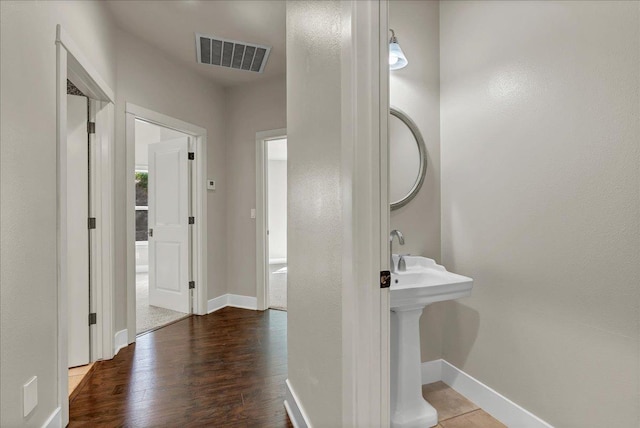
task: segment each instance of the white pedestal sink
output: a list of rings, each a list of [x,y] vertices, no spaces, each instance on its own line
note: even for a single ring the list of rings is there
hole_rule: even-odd
[[[430,303],[460,298],[471,294],[473,279],[449,272],[442,266],[436,264],[434,260],[416,256],[405,256],[406,272],[393,272],[390,290],[391,294],[391,424],[393,428],[420,428],[437,426],[438,421],[437,411],[422,397],[421,366],[419,320],[424,308]],[[398,256],[393,255],[394,263],[398,265]]]

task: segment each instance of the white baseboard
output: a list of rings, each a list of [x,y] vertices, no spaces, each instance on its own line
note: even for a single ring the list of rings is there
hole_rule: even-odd
[[[208,313],[209,314],[223,308],[227,306],[228,302],[228,295],[227,294],[208,300],[207,314]]]
[[[294,428],[309,428],[311,425],[305,412],[295,392],[288,379],[286,381],[286,393],[284,405],[288,415]]]
[[[239,308],[254,310],[257,310],[257,298],[255,297],[238,295],[232,294],[228,294],[228,306]]]
[[[481,382],[444,360],[441,359],[422,363],[422,383],[426,384],[441,381],[483,409],[508,427],[521,428],[554,428],[549,424]]]
[[[442,359],[441,359],[431,361],[422,363],[421,370],[422,384],[425,385],[432,383],[437,382],[442,380]]]
[[[228,306],[233,307],[252,310],[257,310],[257,299],[256,297],[231,294],[224,294],[224,295],[208,300],[207,311],[208,314]]]
[[[45,422],[42,426],[42,428],[62,428],[62,416],[61,407],[57,407],[54,411]]]
[[[121,349],[127,346],[128,346],[128,329],[124,329],[117,332],[116,333],[114,337],[114,357],[116,356]]]

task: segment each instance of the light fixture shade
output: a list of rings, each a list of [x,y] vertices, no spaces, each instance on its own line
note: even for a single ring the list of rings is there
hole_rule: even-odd
[[[391,42],[389,45],[389,70],[397,70],[406,67],[408,63],[408,61],[400,46],[397,42]]]

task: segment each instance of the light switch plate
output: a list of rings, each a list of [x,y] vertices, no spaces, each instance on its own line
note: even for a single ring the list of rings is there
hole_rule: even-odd
[[[210,190],[216,190],[216,185],[215,180],[208,179],[207,182],[207,189]]]
[[[23,416],[25,417],[31,413],[34,410],[38,403],[38,395],[37,376],[33,376],[28,382],[23,385],[23,410],[24,408]]]
[[[254,208],[252,208],[250,213],[251,217],[251,219],[255,219],[256,217],[256,209]]]

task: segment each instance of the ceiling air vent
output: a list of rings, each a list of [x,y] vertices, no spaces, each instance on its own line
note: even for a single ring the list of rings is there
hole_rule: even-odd
[[[204,35],[196,33],[196,41],[197,59],[198,63],[218,66],[254,72],[262,73],[264,69],[270,53],[271,47],[231,40],[213,36]]]

